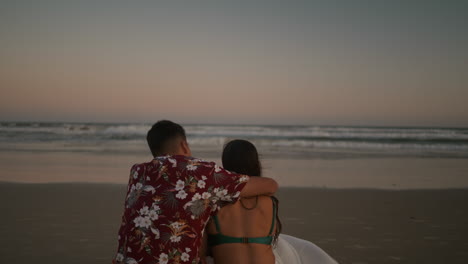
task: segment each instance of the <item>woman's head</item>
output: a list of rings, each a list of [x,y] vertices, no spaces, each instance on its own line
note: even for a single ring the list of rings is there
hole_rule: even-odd
[[[253,144],[245,140],[241,140],[237,139],[231,141],[226,144],[223,151],[222,158],[223,167],[228,170],[241,174],[252,176],[261,176],[261,166],[257,150]]]
[[[222,158],[223,167],[228,170],[241,174],[252,176],[261,176],[261,166],[257,150],[253,144],[248,141],[247,140],[236,140],[232,140],[226,144],[223,151]],[[277,208],[275,216],[276,220],[276,227],[275,231],[273,235],[273,244],[276,244],[280,233],[281,233],[282,227],[278,212],[279,202],[277,198],[273,196],[274,204],[275,202]]]

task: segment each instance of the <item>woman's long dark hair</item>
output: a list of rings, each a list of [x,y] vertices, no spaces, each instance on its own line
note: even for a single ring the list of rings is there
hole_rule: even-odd
[[[229,142],[225,145],[222,155],[222,161],[224,169],[235,172],[239,174],[243,174],[251,176],[256,176],[261,177],[262,169],[257,150],[255,146],[251,142],[244,140],[237,139]],[[276,216],[276,228],[273,240],[273,244],[276,244],[278,239],[279,234],[281,233],[282,227],[278,212],[279,201],[276,197],[272,197],[275,204],[277,208],[275,218]]]

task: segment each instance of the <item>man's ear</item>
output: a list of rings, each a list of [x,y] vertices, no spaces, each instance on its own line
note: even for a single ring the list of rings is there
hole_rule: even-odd
[[[187,141],[185,140],[183,140],[179,143],[181,144],[180,146],[182,151],[184,155],[189,156],[191,156],[191,151]]]

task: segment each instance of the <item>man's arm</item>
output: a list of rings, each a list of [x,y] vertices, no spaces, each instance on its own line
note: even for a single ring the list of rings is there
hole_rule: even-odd
[[[241,197],[250,197],[260,195],[268,195],[270,196],[274,194],[278,189],[278,184],[274,179],[266,177],[250,177],[250,178],[243,189],[242,190],[240,194]]]

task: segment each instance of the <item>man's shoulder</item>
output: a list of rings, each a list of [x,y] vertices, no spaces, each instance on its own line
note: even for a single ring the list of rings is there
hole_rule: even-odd
[[[152,160],[152,161],[140,163],[136,163],[131,166],[131,170],[142,169],[140,168],[146,167],[152,164],[154,160]]]
[[[160,167],[167,167],[170,171],[174,170],[183,170],[187,169],[190,171],[196,171],[197,168],[200,168],[216,170],[220,167],[215,164],[215,162],[209,161],[194,157],[181,155],[167,155],[163,156],[159,156],[148,162],[134,164],[131,169],[133,171],[142,170],[140,169],[151,170]]]
[[[185,163],[188,165],[190,165],[209,166],[213,167],[217,165],[214,162],[210,161],[202,160],[204,159],[189,156],[177,155],[173,155],[171,156],[165,156],[166,160],[167,160],[170,162],[176,161],[179,163]]]

